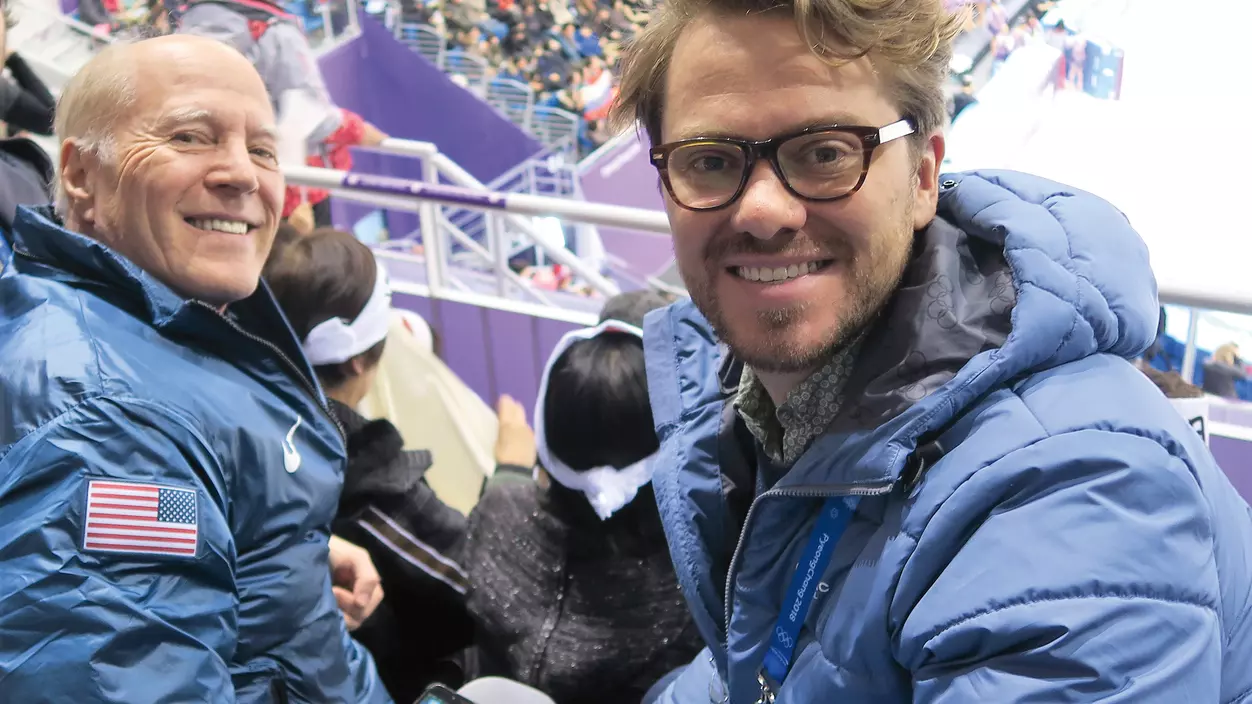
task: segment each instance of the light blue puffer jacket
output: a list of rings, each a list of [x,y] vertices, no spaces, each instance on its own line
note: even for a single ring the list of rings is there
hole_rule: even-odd
[[[1148,380],[1127,361],[1152,342],[1159,313],[1146,247],[1117,210],[1091,195],[1023,174],[995,172],[947,177],[938,213],[894,300],[867,338],[840,416],[777,485],[754,500],[741,534],[724,495],[721,468],[750,459],[730,438],[735,416],[729,405],[737,370],[691,303],[679,303],[648,318],[646,338],[650,391],[663,448],[654,485],[680,581],[709,649],[660,696],[661,702],[752,704],[761,693],[757,678],[784,596],[825,496],[863,494],[857,513],[834,552],[796,649],[793,669],[777,693],[777,704],[1104,702],[1155,704],[1252,702],[1252,515],[1195,433]]]

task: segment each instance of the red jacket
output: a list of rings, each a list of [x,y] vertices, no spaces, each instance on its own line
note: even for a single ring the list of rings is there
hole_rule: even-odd
[[[366,122],[358,114],[340,107],[343,117],[342,125],[324,141],[325,151],[330,163],[326,165],[326,159],[320,154],[309,156],[305,164],[315,167],[326,167],[348,171],[352,165],[350,148],[363,142]],[[303,202],[307,202],[311,205],[317,204],[329,197],[329,191],[288,185],[283,211],[283,218],[289,217],[292,211]]]

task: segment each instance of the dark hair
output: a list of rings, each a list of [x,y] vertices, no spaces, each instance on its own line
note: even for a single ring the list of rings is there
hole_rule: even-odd
[[[638,337],[623,333],[605,333],[594,338],[577,342],[557,359],[551,370],[543,411],[547,445],[553,454],[573,470],[585,470],[600,466],[626,467],[654,453],[658,447],[648,398],[642,345]]]
[[[262,274],[298,338],[303,341],[314,327],[334,317],[353,322],[364,308],[373,291],[378,270],[372,251],[351,234],[330,228],[320,228],[305,236],[285,224],[280,228]],[[336,387],[350,377],[349,360],[345,363],[316,366],[314,370],[324,386]],[[368,368],[380,360],[385,343],[385,339],[361,354]]]
[[[622,469],[655,453],[659,448],[648,396],[642,344],[637,337],[624,333],[604,333],[594,338],[576,342],[553,363],[543,407],[546,442],[551,454],[577,472],[607,465]],[[608,532],[621,532],[654,540],[661,537],[659,518],[650,486],[642,488],[634,500],[606,521],[600,522],[583,495],[553,482],[548,493],[566,517],[586,525],[603,524]]]
[[[648,312],[670,305],[677,300],[676,296],[660,291],[644,289],[619,294],[608,299],[603,306],[600,316],[600,323],[609,320],[616,320],[640,328],[644,326],[644,319]]]

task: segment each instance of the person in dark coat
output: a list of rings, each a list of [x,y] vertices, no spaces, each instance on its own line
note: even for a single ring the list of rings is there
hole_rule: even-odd
[[[331,526],[334,534],[367,549],[377,569],[387,596],[365,623],[348,622],[355,638],[374,654],[383,683],[398,702],[413,701],[430,682],[459,683],[461,670],[449,657],[469,646],[474,632],[463,603],[468,584],[465,572],[452,556],[465,534],[466,518],[442,502],[423,477],[434,461],[429,451],[406,450],[399,430],[388,420],[369,420],[355,410],[370,388],[385,346],[390,317],[390,295],[385,273],[368,248],[348,233],[324,228],[305,236],[284,225],[263,275],[295,332],[326,393],[332,412],[346,433],[348,462],[337,514]],[[529,467],[534,461],[533,439],[527,450],[528,427],[509,422],[510,400],[505,399],[496,459]]]
[[[647,309],[665,303],[646,294],[632,294],[640,301],[610,301],[609,308],[630,321],[609,320],[596,328],[571,332],[557,345],[543,379],[534,417],[540,460],[538,481],[511,473],[496,473],[472,515],[462,562],[470,578],[469,608],[477,628],[477,646],[469,666],[471,676],[503,676],[543,690],[559,704],[636,704],[659,677],[692,658],[701,644],[678,587],[650,485],[651,459],[658,446],[649,408],[638,325]]]
[[[33,141],[23,138],[0,139],[0,233],[11,232],[18,205],[43,205],[52,201],[51,186],[54,173],[51,158]],[[9,81],[0,77],[0,109],[1,121],[7,121],[10,106],[18,100],[12,94],[18,89]],[[6,2],[3,18],[0,22],[0,57],[7,53],[7,30],[11,22]],[[0,236],[0,271],[4,268],[9,256],[9,243]],[[14,55],[10,59],[20,63],[18,70],[11,69],[16,77],[25,64]]]
[[[25,138],[0,139],[0,231],[9,232],[15,220],[16,210],[19,205],[44,205],[52,201],[51,187],[54,171],[50,157],[34,142]],[[7,260],[7,245],[0,241],[0,269]]]
[[[1203,366],[1204,375],[1202,384],[1204,392],[1229,399],[1238,399],[1237,382],[1248,380],[1248,374],[1244,368],[1243,362],[1238,356],[1238,346],[1233,343],[1228,343],[1218,348]]]
[[[53,132],[55,100],[47,87],[18,53],[12,53],[5,59],[5,66],[10,74],[10,78],[0,78],[0,121],[7,123],[9,136],[13,136],[24,131],[49,137]]]

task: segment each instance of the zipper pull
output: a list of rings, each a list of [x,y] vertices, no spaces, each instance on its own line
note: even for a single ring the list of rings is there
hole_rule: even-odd
[[[709,700],[710,704],[728,704],[729,700],[729,696],[726,685],[722,680],[714,659],[711,654],[708,659],[712,676],[709,683]]]
[[[755,704],[774,704],[776,696],[772,689],[763,672],[758,672],[758,683],[760,687],[760,695]]]

